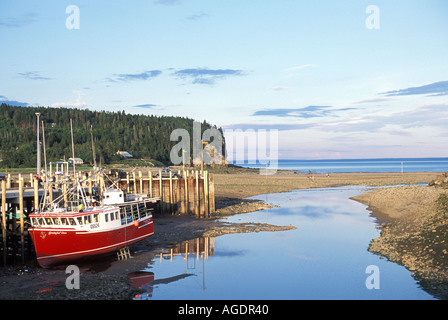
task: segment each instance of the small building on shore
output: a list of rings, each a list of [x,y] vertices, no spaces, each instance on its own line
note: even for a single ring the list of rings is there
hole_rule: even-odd
[[[117,152],[117,156],[118,155],[121,157],[125,159],[129,158],[133,158],[133,155],[126,151],[122,151],[118,150]]]
[[[72,164],[79,165],[84,163],[82,159],[80,158],[70,158],[69,157],[68,162]]]

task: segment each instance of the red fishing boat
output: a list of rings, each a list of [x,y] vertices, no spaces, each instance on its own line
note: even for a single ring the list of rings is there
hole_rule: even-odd
[[[78,199],[69,201],[67,196],[62,195],[39,211],[30,215],[32,227],[28,229],[33,240],[38,261],[41,266],[45,268],[60,264],[67,264],[82,258],[115,252],[134,243],[150,236],[154,233],[152,212],[160,198],[150,198],[146,196],[134,195],[126,196],[122,190],[112,188],[106,189],[100,203],[95,203],[86,197],[84,191],[79,184],[70,191],[75,191]]]

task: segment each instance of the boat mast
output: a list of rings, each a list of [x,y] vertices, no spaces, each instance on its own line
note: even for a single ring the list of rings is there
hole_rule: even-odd
[[[47,191],[49,190],[49,186],[48,179],[49,179],[47,171],[46,149],[45,140],[45,136],[44,123],[42,120],[42,136],[43,146],[44,156],[45,174],[45,184],[43,202],[43,208],[46,206],[47,202]]]
[[[35,114],[37,117],[37,174],[39,177],[40,173],[40,146],[39,129],[39,119],[40,113],[35,113]]]
[[[45,173],[46,179],[48,179],[47,168],[46,150],[45,140],[45,136],[44,121],[42,121],[42,135],[43,143],[44,159]]]

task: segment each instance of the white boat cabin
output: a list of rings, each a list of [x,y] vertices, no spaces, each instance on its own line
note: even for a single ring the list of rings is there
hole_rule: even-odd
[[[120,204],[125,202],[125,196],[123,191],[118,189],[110,188],[108,188],[104,193],[104,205],[109,205]]]

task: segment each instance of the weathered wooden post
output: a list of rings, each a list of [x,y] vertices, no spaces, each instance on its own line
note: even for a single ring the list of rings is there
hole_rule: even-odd
[[[68,202],[67,187],[67,183],[63,182],[62,187],[63,191],[61,192],[63,192],[64,206],[66,207],[68,206]]]
[[[195,172],[196,183],[195,190],[195,213],[198,218],[200,214],[199,199],[199,175],[197,169]]]
[[[127,193],[131,192],[130,191],[130,187],[129,185],[130,183],[129,178],[129,174],[130,173],[126,172],[126,177],[127,189]]]
[[[173,186],[172,173],[170,170],[169,175],[169,200],[170,210],[172,215],[174,214],[173,205],[174,201],[173,196]]]
[[[204,216],[208,218],[209,216],[210,211],[209,210],[209,198],[208,179],[208,171],[204,171],[203,181],[204,183]]]
[[[6,232],[7,234],[6,223],[6,180],[2,180],[1,182],[2,190],[2,201],[1,205],[2,217],[2,230],[3,250],[3,260],[5,267],[6,265],[7,251],[7,239]]]
[[[135,171],[132,172],[133,176],[133,193],[137,194],[138,193],[136,185],[136,175]]]
[[[185,187],[184,185],[185,197],[184,201],[185,203],[185,213],[188,214],[189,214],[189,203],[188,194],[189,196],[188,189],[188,185],[187,174],[185,170],[184,169],[183,175],[184,173],[184,181]]]
[[[150,170],[148,171],[149,179],[149,195],[151,199],[153,196],[153,192],[152,188],[153,190],[152,175],[152,171]]]
[[[48,185],[49,187],[49,191],[48,189],[49,194],[49,198],[50,204],[53,200],[53,184],[51,181]]]
[[[24,216],[24,212],[23,193],[23,178],[19,178],[19,205],[20,225],[20,229],[21,249],[21,253],[22,265],[24,262]]]
[[[92,199],[92,181],[91,176],[89,176],[88,181],[88,190],[90,198]]]
[[[143,194],[144,193],[143,186],[143,180],[142,173],[143,172],[139,171],[139,176],[140,190],[140,194]]]
[[[214,213],[216,209],[215,208],[215,197],[214,180],[214,174],[210,174],[209,187],[209,193],[210,211],[212,213]]]
[[[159,170],[159,195],[161,203],[160,205],[161,207],[161,212],[163,215],[164,211],[164,203],[163,194],[163,190],[162,181],[163,183],[162,176],[162,170]]]

